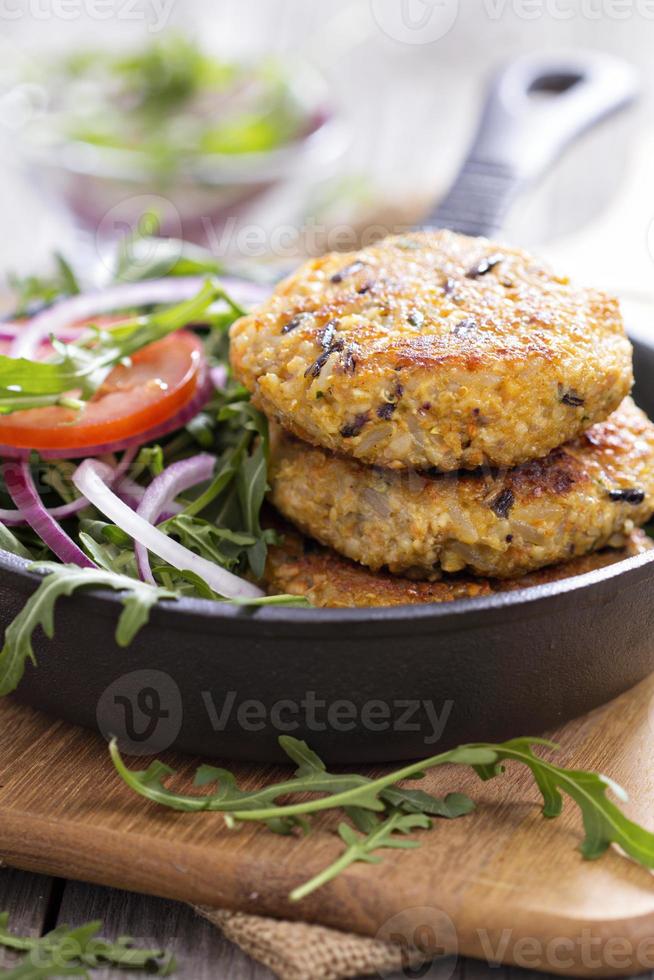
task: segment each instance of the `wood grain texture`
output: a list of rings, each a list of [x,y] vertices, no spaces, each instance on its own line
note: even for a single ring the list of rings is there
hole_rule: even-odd
[[[10,928],[18,934],[28,936],[39,936],[53,925],[56,918],[58,899],[61,883],[51,878],[40,875],[30,874],[10,868],[0,868],[0,911],[10,913]],[[17,959],[13,953],[0,947],[0,971],[16,963]]]
[[[121,935],[131,935],[140,945],[162,948],[174,954],[178,963],[178,969],[174,975],[181,980],[216,980],[223,977],[232,980],[273,980],[273,975],[224,938],[220,931],[196,914],[189,906],[160,899],[74,882],[67,882],[58,915],[58,922],[76,926],[95,918],[103,920],[102,935],[113,939]],[[107,968],[93,973],[94,980],[116,980],[124,975],[124,971]]]
[[[512,766],[505,777],[484,785],[465,770],[443,770],[428,777],[428,789],[441,793],[454,788],[471,793],[480,803],[476,813],[462,820],[439,822],[417,851],[389,853],[381,867],[354,866],[339,879],[298,905],[288,902],[288,891],[331,861],[341,849],[330,816],[317,820],[313,833],[305,839],[282,838],[252,825],[229,832],[218,814],[178,814],[137,799],[114,774],[102,739],[5,701],[0,708],[0,859],[15,866],[203,904],[319,923],[374,936],[391,919],[394,931],[411,936],[419,926],[435,925],[434,948],[439,948],[439,932],[451,920],[459,953],[558,973],[582,975],[630,975],[654,967],[654,882],[651,875],[613,850],[598,862],[584,862],[576,850],[580,837],[580,817],[571,805],[557,822],[542,820],[529,775]],[[632,798],[627,808],[632,817],[653,828],[654,774],[651,717],[654,677],[618,700],[555,733],[562,746],[559,758],[565,764],[602,770],[624,784]],[[252,786],[276,774],[240,766],[242,785]],[[191,760],[168,758],[188,778],[195,766]]]

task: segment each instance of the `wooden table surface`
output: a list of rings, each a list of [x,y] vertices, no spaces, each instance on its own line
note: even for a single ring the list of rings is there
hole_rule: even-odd
[[[178,960],[177,980],[274,980],[274,976],[269,970],[255,962],[222,936],[220,932],[185,905],[126,892],[2,868],[0,872],[0,910],[11,909],[13,930],[37,935],[60,924],[77,925],[95,918],[104,920],[103,935],[111,938],[128,934],[148,944],[160,945],[173,952]],[[446,976],[452,980],[548,980],[548,976],[512,967],[488,966],[481,962],[459,958],[453,971],[448,967]],[[125,971],[106,969],[92,973],[95,980],[124,980],[129,975]],[[413,970],[392,975],[385,980],[401,980],[405,977],[429,977],[435,974]],[[0,970],[4,962],[0,952]]]
[[[647,92],[640,109],[626,121],[617,121],[612,140],[606,133],[594,134],[559,167],[522,210],[511,230],[519,240],[545,240],[557,233],[569,233],[601,212],[616,190],[629,142],[651,119],[654,62],[651,57],[654,21],[586,17],[580,14],[567,18],[514,16],[516,5],[507,4],[503,17],[483,19],[469,10],[446,40],[399,53],[382,46],[378,60],[362,58],[362,49],[355,50],[355,62],[361,66],[352,110],[365,107],[365,74],[376,94],[365,115],[360,113],[354,167],[407,176],[404,184],[413,182],[420,158],[441,161],[432,168],[442,184],[462,152],[469,127],[466,122],[477,101],[479,82],[493,60],[541,46],[581,44],[612,51],[630,58],[643,72]],[[13,929],[35,935],[62,923],[76,925],[93,918],[102,919],[107,937],[128,933],[138,939],[173,950],[179,961],[179,980],[269,980],[273,975],[223,938],[219,931],[181,904],[115,890],[0,868],[0,910],[10,910]],[[15,195],[15,186],[3,180],[0,196],[4,218],[4,248],[0,252],[0,265],[20,265],[21,255],[48,252],[53,238],[61,236],[61,227],[45,220],[41,206]],[[449,106],[428,114],[429,125],[422,128],[422,153],[399,159],[396,154],[409,153],[411,144],[402,133],[393,139],[386,124],[391,96],[394,100],[396,123],[407,128],[426,121],[428,105],[416,102],[418,90],[435,93],[446,78]],[[528,972],[460,959],[452,977],[503,980],[520,980]],[[2,30],[30,33],[33,26],[50,32],[51,22],[32,26],[23,21],[4,24]],[[371,134],[380,128],[374,113],[385,108],[385,140],[365,135],[366,120]],[[107,969],[93,974],[103,980],[124,977],[126,973]],[[378,89],[389,84],[390,70],[398,72],[387,99]],[[397,157],[380,159],[384,148],[392,147]],[[414,73],[410,107],[406,99],[407,85]],[[644,228],[654,215],[643,215]],[[389,73],[384,68],[384,57],[389,60]]]
[[[248,957],[211,925],[183,904],[126,892],[2,868],[0,872],[0,910],[11,909],[14,930],[37,935],[60,924],[77,925],[95,918],[104,920],[103,936],[112,937],[128,934],[148,944],[160,945],[173,952],[178,960],[177,980],[275,980],[271,972]],[[505,966],[490,966],[478,961],[459,958],[453,970],[447,965],[446,980],[549,980],[551,975]],[[95,980],[122,980],[131,975],[123,971],[106,969],[92,973]],[[438,976],[436,969],[423,972],[415,969],[393,975],[385,980]],[[653,980],[654,973],[643,975],[643,980]],[[0,951],[0,970],[4,964]]]

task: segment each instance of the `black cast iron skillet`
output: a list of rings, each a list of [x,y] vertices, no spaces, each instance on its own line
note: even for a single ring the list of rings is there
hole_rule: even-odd
[[[645,555],[575,578],[515,592],[439,605],[343,610],[272,608],[249,611],[201,600],[162,603],[128,650],[117,648],[112,637],[119,609],[116,595],[99,592],[79,594],[58,604],[55,639],[36,638],[37,669],[29,665],[17,697],[66,720],[118,734],[128,751],[145,754],[172,746],[196,754],[265,761],[278,759],[277,736],[284,732],[307,739],[329,762],[385,762],[430,754],[459,742],[496,739],[542,731],[590,709],[632,686],[654,668],[654,556]],[[578,132],[632,99],[635,87],[629,69],[595,54],[561,58],[521,59],[497,78],[470,155],[454,187],[430,222],[477,234],[495,231],[519,185],[537,176]],[[0,555],[0,605],[4,624],[17,614],[38,581],[18,558]],[[636,345],[637,398],[654,415],[654,349]]]

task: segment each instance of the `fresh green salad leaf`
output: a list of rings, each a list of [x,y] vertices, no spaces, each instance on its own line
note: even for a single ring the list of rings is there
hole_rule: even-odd
[[[144,316],[131,317],[119,326],[107,331],[91,331],[86,341],[65,344],[53,342],[58,358],[50,361],[37,361],[0,355],[0,412],[7,413],[24,409],[58,404],[65,393],[79,389],[83,398],[88,399],[103,382],[113,367],[147,345],[201,318],[212,304],[226,295],[218,283],[207,281],[196,297],[173,306]]]
[[[269,440],[267,419],[248,401],[243,398],[243,390],[238,386],[223,395],[222,404],[218,404],[215,418],[220,431],[223,451],[218,461],[213,481],[201,496],[187,506],[184,513],[192,517],[213,505],[213,515],[221,514],[221,526],[231,516],[251,539],[246,551],[249,566],[255,578],[262,578],[268,546],[276,538],[271,532],[263,530],[260,523],[260,512],[268,488],[267,475]]]
[[[133,282],[160,278],[164,276],[192,276],[203,275],[218,276],[224,271],[223,266],[208,250],[181,240],[170,238],[156,237],[158,230],[158,222],[145,226],[140,222],[135,233],[125,238],[118,252],[113,276],[114,280],[120,282]]]
[[[403,836],[417,829],[429,829],[432,823],[424,813],[406,813],[396,810],[383,820],[379,821],[374,816],[372,826],[368,825],[360,836],[344,821],[338,826],[338,834],[346,845],[346,849],[338,859],[308,882],[292,891],[290,897],[294,901],[298,901],[329,882],[355,862],[380,863],[382,859],[376,852],[385,848],[399,848],[410,849],[420,847],[419,841]]]
[[[4,644],[0,654],[0,697],[10,694],[19,684],[28,660],[37,665],[32,642],[34,631],[40,626],[50,639],[54,634],[54,611],[57,600],[62,596],[69,596],[78,589],[87,587],[108,588],[124,593],[121,598],[123,609],[117,624],[115,638],[118,646],[127,647],[138,632],[148,621],[151,608],[161,599],[175,599],[190,592],[183,585],[189,585],[193,595],[226,601],[213,593],[203,580],[191,571],[179,571],[166,566],[156,568],[159,578],[165,580],[166,573],[170,574],[170,586],[154,586],[137,579],[135,570],[126,561],[123,567],[134,575],[115,570],[120,567],[119,560],[107,547],[99,545],[93,534],[81,532],[82,543],[101,567],[97,569],[65,565],[54,562],[37,562],[29,566],[30,570],[47,575],[5,632]],[[232,600],[234,604],[256,607],[267,605],[308,605],[302,597],[284,595]]]
[[[249,453],[243,454],[237,477],[237,489],[244,525],[253,538],[253,543],[248,550],[248,560],[253,573],[257,578],[261,578],[264,572],[266,556],[266,539],[260,524],[260,512],[268,489],[267,472],[269,451],[268,426],[263,417],[247,402],[229,406],[225,411],[244,413],[247,418],[244,428],[255,432],[258,437]]]
[[[126,90],[137,100],[140,109],[157,117],[166,115],[177,106],[184,104],[206,84],[221,90],[233,78],[234,70],[231,66],[205,54],[192,39],[182,34],[173,33],[156,40],[138,50],[123,55],[113,60],[112,67],[117,78],[121,78]]]
[[[236,567],[242,554],[247,552],[256,541],[251,534],[235,532],[203,519],[183,513],[170,518],[158,528],[179,540],[183,545],[202,557],[230,570]]]
[[[152,477],[160,475],[163,471],[165,467],[164,454],[161,445],[157,444],[141,448],[131,468],[131,473],[132,479],[137,479],[142,475],[144,471],[148,471]]]
[[[116,941],[105,940],[97,936],[103,924],[97,920],[74,928],[63,925],[40,937],[23,937],[9,931],[9,913],[3,911],[0,915],[0,945],[15,952],[25,954],[18,965],[1,973],[8,980],[42,980],[64,976],[78,976],[89,977],[88,970],[110,966],[131,971],[143,971],[152,975],[169,976],[176,970],[176,962],[173,956],[160,949],[138,948],[130,937],[121,937]]]
[[[165,783],[176,772],[156,761],[145,771],[131,771],[125,766],[115,740],[110,745],[110,753],[119,776],[139,795],[177,811],[221,811],[230,827],[241,821],[259,821],[283,833],[297,825],[305,829],[308,815],[327,810],[343,809],[362,836],[357,835],[347,823],[339,825],[339,834],[347,848],[333,864],[291,894],[294,900],[303,898],[357,861],[376,862],[378,849],[418,846],[400,835],[431,826],[431,816],[458,818],[471,812],[475,804],[466,796],[455,792],[440,800],[420,790],[409,790],[400,785],[404,780],[422,778],[427,771],[446,764],[472,767],[484,781],[502,774],[504,761],[520,762],[530,770],[543,798],[543,815],[557,817],[563,809],[563,793],[571,798],[581,810],[585,833],[580,849],[585,859],[599,858],[613,842],[640,865],[654,869],[654,834],[629,819],[606,795],[610,788],[621,800],[626,798],[623,790],[602,774],[557,766],[533,752],[534,745],[556,748],[550,741],[534,738],[518,738],[500,744],[482,743],[466,745],[406,766],[375,779],[352,774],[330,774],[318,756],[304,743],[284,735],[278,742],[298,767],[292,779],[250,791],[242,791],[230,771],[203,766],[197,770],[195,785],[201,787],[217,784],[211,793],[184,795],[168,788]],[[276,802],[300,795],[298,802]],[[306,794],[325,794],[307,800]]]
[[[215,474],[208,488],[189,491],[190,498],[175,502],[185,510],[161,522],[159,529],[199,556],[239,575],[263,576],[268,545],[278,539],[276,533],[261,526],[259,514],[267,487],[268,421],[250,404],[248,392],[230,381],[187,426],[153,444],[141,447],[134,461],[124,456],[116,489],[135,507],[152,479],[162,474],[167,466],[197,452],[198,444],[216,456]],[[35,661],[32,637],[39,626],[52,637],[56,599],[84,587],[104,586],[123,592],[123,611],[116,630],[116,642],[127,645],[148,618],[150,608],[158,599],[190,596],[224,602],[196,572],[174,568],[157,558],[152,567],[157,587],[141,582],[132,538],[120,528],[104,521],[91,506],[66,519],[65,530],[76,539],[98,568],[82,569],[48,561],[53,555],[30,526],[11,531],[0,524],[0,548],[36,562],[33,569],[48,574],[6,631],[0,658],[0,697],[16,688],[28,660]],[[0,413],[59,402],[72,390],[88,399],[113,367],[145,346],[190,323],[201,323],[206,333],[207,359],[214,365],[230,324],[245,311],[216,282],[208,280],[194,298],[144,315],[128,314],[118,325],[103,331],[91,329],[78,343],[52,343],[57,356],[47,362],[0,357]],[[31,458],[32,473],[48,507],[77,498],[72,476],[78,464],[70,460],[41,461],[35,452]],[[279,595],[233,601],[240,606],[308,605],[302,597]],[[6,492],[0,476],[0,490],[4,507]],[[115,456],[108,459],[110,466],[119,466]],[[224,308],[213,309],[220,300]]]
[[[27,548],[6,525],[0,522],[0,548],[5,551],[23,558],[31,560],[33,556]]]
[[[27,660],[37,665],[31,640],[34,632],[39,625],[50,639],[54,634],[54,611],[57,600],[62,596],[69,596],[79,588],[94,587],[105,587],[125,593],[122,599],[123,609],[117,625],[115,637],[119,646],[127,646],[139,630],[148,620],[150,608],[162,598],[176,598],[175,592],[147,584],[137,579],[101,569],[82,568],[50,562],[43,562],[30,565],[31,570],[47,575],[5,632],[4,646],[0,652],[0,697],[9,694],[19,685]]]
[[[621,787],[606,776],[592,772],[561,768],[535,755],[532,744],[549,744],[541,740],[518,738],[497,747],[497,760],[493,763],[474,766],[482,779],[492,778],[502,773],[501,762],[511,760],[525,764],[531,771],[543,798],[543,816],[552,818],[561,814],[563,806],[563,794],[569,796],[578,806],[582,814],[585,836],[580,846],[581,852],[586,859],[599,858],[613,842],[638,863],[649,868],[654,868],[654,834],[627,818],[615,803],[608,799],[606,794],[609,789],[624,802],[628,797]]]
[[[52,103],[57,107],[56,124],[61,136],[97,146],[138,151],[140,166],[146,165],[150,178],[164,188],[175,175],[194,165],[206,168],[206,154],[250,154],[271,151],[301,136],[310,122],[305,104],[297,96],[287,67],[282,62],[269,59],[240,63],[217,59],[192,38],[174,32],[118,55],[98,48],[44,63]],[[218,104],[220,111],[209,111]]]

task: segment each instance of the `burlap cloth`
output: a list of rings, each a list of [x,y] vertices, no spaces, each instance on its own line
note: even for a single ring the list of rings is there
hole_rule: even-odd
[[[408,965],[415,966],[419,961],[410,957],[408,963],[397,945],[324,927],[202,907],[197,907],[196,911],[222,930],[225,936],[253,958],[270,969],[281,980],[338,980],[375,975],[385,976]]]

